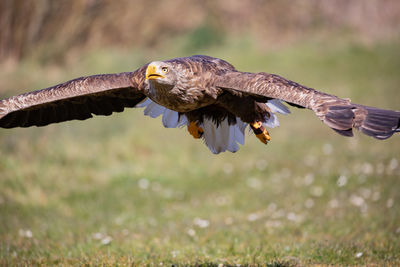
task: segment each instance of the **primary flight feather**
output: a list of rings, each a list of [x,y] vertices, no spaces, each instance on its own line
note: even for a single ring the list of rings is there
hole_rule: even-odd
[[[352,103],[349,99],[343,99],[303,86],[274,74],[239,72],[227,61],[207,56],[197,55],[192,57],[177,58],[164,61],[154,61],[132,72],[96,75],[78,78],[52,87],[11,97],[0,101],[0,127],[7,128],[37,126],[43,126],[53,123],[77,119],[84,120],[96,115],[110,115],[114,112],[121,112],[126,107],[145,107],[144,114],[153,117],[162,116],[163,126],[170,128],[187,126],[189,133],[196,138],[202,138],[213,153],[227,151],[236,152],[239,148],[239,144],[244,144],[245,129],[249,125],[258,138],[265,144],[271,139],[266,128],[280,125],[275,113],[288,114],[289,110],[283,103],[287,103],[292,106],[311,109],[326,124],[338,133],[345,136],[353,136],[352,128],[355,128],[368,135],[378,139],[385,139],[400,131],[400,112],[370,107]]]

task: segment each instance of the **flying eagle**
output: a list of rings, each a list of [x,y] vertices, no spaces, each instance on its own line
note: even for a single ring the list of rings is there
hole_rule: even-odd
[[[236,70],[232,65],[221,59],[200,55],[190,57],[176,58],[164,61],[154,61],[134,71],[115,74],[103,74],[78,78],[52,87],[15,96],[0,101],[0,127],[6,128],[40,126],[76,119],[84,120],[96,115],[110,115],[114,112],[122,112],[125,107],[145,107],[144,114],[154,118],[162,115],[162,124],[168,128],[187,126],[189,133],[195,138],[202,138],[210,150],[216,154],[225,151],[237,152],[240,144],[244,145],[244,133],[248,125],[261,142],[268,143],[271,139],[266,128],[280,125],[275,113],[288,114],[289,110],[283,102],[295,107],[311,109],[324,123],[343,136],[353,136],[352,128],[356,128],[365,134],[378,139],[385,139],[400,131],[400,112],[375,108],[352,103],[349,99],[344,99],[309,88],[274,74],[241,72]]]

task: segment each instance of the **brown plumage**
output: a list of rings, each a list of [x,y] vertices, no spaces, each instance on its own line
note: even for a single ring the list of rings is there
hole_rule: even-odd
[[[195,127],[188,130],[197,138],[202,137],[213,153],[217,153],[227,150],[234,151],[238,150],[237,142],[243,144],[242,135],[247,125],[261,122],[272,127],[277,125],[275,112],[288,113],[287,108],[280,104],[280,100],[293,106],[311,109],[326,124],[341,135],[352,136],[352,127],[368,135],[380,139],[385,139],[400,131],[400,112],[369,107],[352,103],[349,99],[343,99],[303,86],[274,74],[239,72],[230,64],[223,60],[206,56],[193,56],[149,63],[133,72],[98,75],[83,77],[52,87],[11,97],[0,101],[0,127],[7,128],[17,127],[42,126],[53,123],[77,119],[84,120],[96,115],[110,115],[114,112],[121,112],[126,107],[134,107],[147,98],[145,102],[139,105],[146,106],[145,114],[153,117],[163,114],[163,122],[165,127],[174,127],[191,124]],[[262,129],[265,143],[268,132]],[[260,133],[259,129],[252,128],[255,132]],[[230,139],[225,143],[224,138]]]

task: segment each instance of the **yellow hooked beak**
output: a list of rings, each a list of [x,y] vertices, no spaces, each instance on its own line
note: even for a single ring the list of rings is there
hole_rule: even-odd
[[[148,80],[161,78],[165,78],[166,77],[157,72],[157,67],[154,65],[149,65],[146,70],[146,79]]]

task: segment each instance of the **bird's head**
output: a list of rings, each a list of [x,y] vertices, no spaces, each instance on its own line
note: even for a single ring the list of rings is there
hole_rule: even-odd
[[[168,85],[174,85],[177,79],[176,74],[174,70],[170,64],[166,62],[156,61],[155,62],[151,62],[148,66],[146,70],[146,79],[150,81],[148,82]]]

